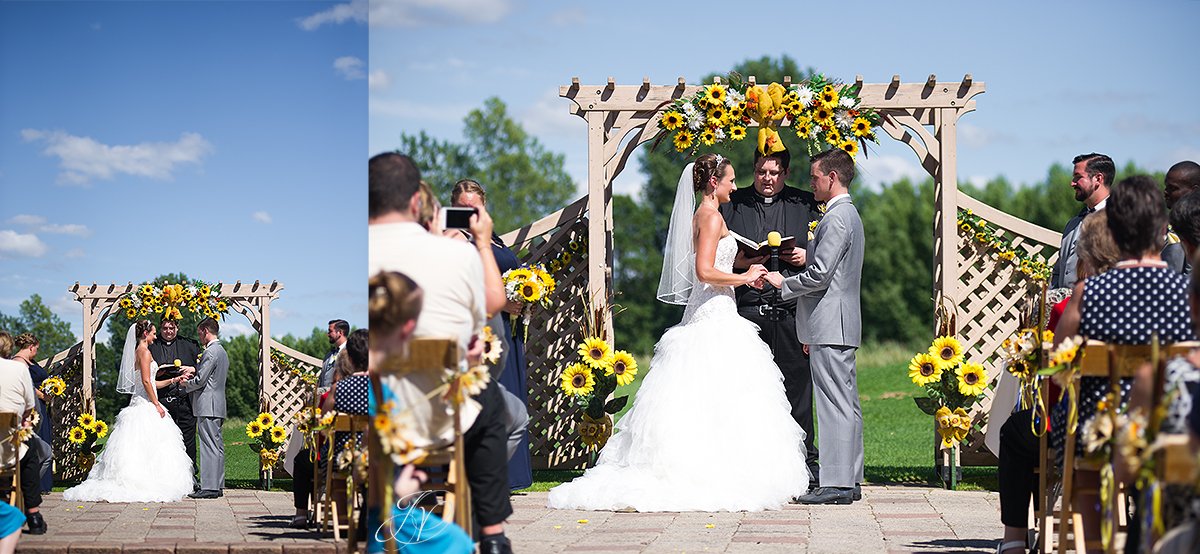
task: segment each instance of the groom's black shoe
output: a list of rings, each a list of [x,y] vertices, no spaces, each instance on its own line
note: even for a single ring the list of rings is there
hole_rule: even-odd
[[[196,499],[213,499],[222,497],[223,495],[221,491],[211,490],[205,490],[201,489],[188,495],[188,497]]]
[[[861,488],[860,484],[856,484],[853,489],[852,498],[853,501],[858,501],[862,500]]]
[[[823,504],[828,504],[847,505],[853,502],[853,488],[826,487],[820,487],[807,494],[796,499],[797,503],[814,505]]]
[[[483,537],[479,543],[479,552],[482,554],[512,554],[511,543],[508,538],[502,535]]]

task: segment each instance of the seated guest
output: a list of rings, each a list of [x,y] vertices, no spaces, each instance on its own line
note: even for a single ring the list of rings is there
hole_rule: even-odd
[[[8,358],[13,352],[14,342],[12,337],[8,332],[0,331],[0,412],[16,413],[22,421],[28,421],[36,406],[34,390],[28,369],[21,363]],[[34,450],[22,444],[18,453],[21,472],[21,480],[19,484],[24,501],[25,514],[30,534],[37,535],[44,534],[47,530],[47,525],[40,511],[42,500],[39,472],[41,461]],[[0,488],[0,494],[8,494],[10,490]],[[5,465],[10,464],[12,460],[4,460]]]
[[[475,237],[484,237],[474,248],[462,242],[431,234],[418,224],[420,173],[412,159],[402,154],[384,153],[369,159],[368,275],[383,271],[402,271],[425,291],[424,310],[415,330],[415,337],[448,337],[457,340],[465,358],[481,356],[483,345],[478,339],[493,299],[485,294],[484,261],[492,257],[489,238],[492,233],[492,220],[484,209],[470,218],[470,230]],[[477,402],[479,411],[463,435],[468,479],[475,519],[480,525],[480,550],[486,554],[511,552],[511,544],[504,534],[504,522],[512,512],[507,485],[507,458],[504,399],[499,386],[490,384],[471,402]]]
[[[1032,410],[1023,410],[1012,414],[1001,428],[998,472],[1002,522],[1005,526],[1004,538],[1000,552],[1025,551],[1028,534],[1028,518],[1030,498],[1036,503],[1040,501],[1034,494],[1038,481],[1034,470],[1038,466],[1039,442],[1032,430],[1031,422]],[[1092,276],[1105,273],[1119,261],[1120,255],[1108,226],[1108,214],[1103,209],[1087,217],[1080,226],[1077,251],[1078,261],[1077,273],[1082,282]],[[1068,297],[1057,305],[1051,315],[1049,328],[1055,329],[1072,297]],[[1050,399],[1060,398],[1058,386],[1051,386]]]
[[[41,440],[43,456],[40,472],[40,486],[43,494],[51,492],[53,486],[52,457],[48,455],[52,442],[51,419],[48,409],[48,397],[40,388],[45,380],[49,378],[49,373],[35,361],[39,351],[40,343],[39,339],[31,333],[21,333],[14,340],[16,352],[11,358],[27,365],[36,398],[36,409],[39,416],[39,423],[35,430],[37,438],[32,440]]]
[[[368,534],[367,552],[372,553],[383,552],[385,539],[394,538],[404,552],[425,553],[468,553],[474,550],[471,540],[460,527],[428,516],[409,504],[427,476],[409,463],[397,469],[393,486],[393,498],[398,499],[395,505],[387,507],[391,515],[383,522],[376,508],[372,507],[368,515],[368,529],[375,530]],[[372,373],[389,357],[407,355],[407,346],[413,335],[423,302],[422,289],[406,275],[393,272],[381,272],[370,279],[368,300],[370,337],[368,354]],[[389,386],[380,386],[378,374],[372,374],[374,393],[369,398],[373,414],[385,403],[399,403],[400,399]],[[373,495],[379,490],[372,480]],[[378,475],[372,471],[372,479]]]
[[[1164,196],[1166,200],[1168,211],[1174,212],[1176,205],[1185,197],[1200,188],[1200,165],[1192,161],[1184,161],[1175,164],[1169,169],[1164,178]],[[1176,220],[1172,216],[1171,225],[1167,238],[1167,244],[1162,253],[1163,258],[1171,268],[1185,274],[1190,274],[1191,265],[1187,263],[1191,258],[1191,252],[1186,249],[1182,243],[1183,237],[1180,228],[1176,227]],[[1193,227],[1197,224],[1193,219],[1187,226]],[[1193,250],[1196,243],[1192,242]]]
[[[1196,190],[1183,196],[1176,201],[1170,211],[1170,221],[1173,231],[1179,239],[1179,243],[1183,250],[1188,260],[1193,259],[1200,244],[1200,190]]]

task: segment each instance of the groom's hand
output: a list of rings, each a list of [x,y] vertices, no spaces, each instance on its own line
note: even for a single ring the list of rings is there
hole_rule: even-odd
[[[776,288],[781,289],[784,278],[779,272],[769,272],[762,277],[769,283]]]

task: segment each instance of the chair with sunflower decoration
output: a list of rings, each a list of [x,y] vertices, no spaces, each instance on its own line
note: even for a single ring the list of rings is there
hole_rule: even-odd
[[[20,491],[20,452],[22,444],[18,433],[21,423],[21,414],[3,411],[0,415],[0,490],[8,486],[9,494],[6,502],[24,512],[23,496]]]
[[[367,416],[342,413],[337,413],[329,430],[328,449],[325,453],[327,461],[325,465],[324,489],[313,489],[320,497],[322,521],[322,529],[332,529],[335,541],[341,541],[345,531],[347,541],[351,545],[350,552],[359,539],[356,535],[357,528],[356,524],[363,516],[363,507],[358,490],[362,484],[355,473],[353,455],[359,448],[357,436],[365,436],[370,424]],[[351,453],[351,461],[343,466],[342,456],[335,451],[337,433],[349,433],[348,440],[341,451]]]
[[[1186,353],[1197,346],[1195,342],[1177,343],[1161,347],[1157,343],[1149,345],[1127,345],[1109,344],[1092,340],[1082,347],[1082,355],[1078,356],[1077,369],[1069,379],[1070,394],[1077,398],[1080,377],[1107,377],[1112,387],[1109,394],[1100,404],[1094,417],[1094,428],[1108,430],[1094,432],[1098,447],[1107,449],[1106,455],[1100,458],[1080,458],[1075,456],[1078,429],[1068,423],[1065,436],[1058,535],[1059,551],[1066,550],[1068,533],[1074,537],[1074,548],[1078,553],[1094,548],[1115,553],[1117,535],[1127,533],[1127,501],[1125,487],[1115,477],[1115,467],[1122,450],[1117,444],[1152,443],[1165,413],[1164,398],[1167,359]],[[1138,370],[1147,364],[1153,369],[1150,404],[1153,408],[1143,422],[1136,413],[1129,417],[1126,424],[1120,423],[1125,414],[1118,414],[1121,378],[1137,378]],[[1074,509],[1073,497],[1078,492],[1097,492],[1101,500],[1101,537],[1088,539],[1085,535],[1082,515]],[[1081,471],[1099,472],[1101,480],[1099,490],[1075,489],[1075,473]],[[1169,462],[1163,461],[1158,469],[1163,471]],[[1132,434],[1123,438],[1116,435]]]
[[[454,523],[471,535],[473,527],[472,504],[466,469],[460,403],[450,402],[448,406],[454,427],[454,440],[449,445],[426,452],[414,447],[411,452],[395,452],[395,443],[407,443],[406,439],[388,441],[385,436],[396,430],[388,415],[381,409],[374,424],[375,432],[371,436],[393,444],[391,453],[381,444],[381,455],[372,460],[372,482],[380,484],[381,494],[371,496],[377,501],[376,507],[383,513],[395,504],[392,478],[395,474],[397,459],[409,459],[429,476],[421,490],[441,496],[441,500],[432,511],[445,521]],[[430,374],[440,380],[459,363],[459,350],[456,340],[423,338],[411,340],[406,357],[389,359],[372,369],[385,384],[387,378],[399,378],[416,373]],[[381,429],[381,422],[387,429]]]

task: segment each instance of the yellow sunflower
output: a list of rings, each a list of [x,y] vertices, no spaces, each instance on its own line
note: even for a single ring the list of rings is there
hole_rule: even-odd
[[[615,351],[612,356],[610,365],[604,368],[607,375],[615,375],[619,386],[624,386],[632,383],[637,373],[638,368],[636,361],[632,355],[625,351]]]
[[[739,141],[744,139],[747,135],[746,127],[738,125],[730,128],[730,138],[735,141]]]
[[[858,137],[862,137],[871,134],[871,124],[867,119],[859,117],[854,120],[851,127],[855,136]]]
[[[106,436],[108,432],[108,428],[107,424],[103,421],[97,420],[94,425],[93,431],[96,433],[98,438],[102,438]]]
[[[154,293],[154,288],[152,285],[146,284],[141,287],[140,292],[142,296],[152,296]]]
[[[726,98],[726,90],[723,85],[715,84],[706,86],[704,97],[710,105],[717,104],[723,104]]]
[[[550,272],[555,273],[561,271],[562,265],[560,261],[556,259],[556,260],[551,261],[548,268]]]
[[[929,354],[937,358],[943,369],[948,369],[957,365],[962,362],[963,356],[963,348],[960,342],[952,336],[943,336],[935,339],[929,349]]]
[[[561,383],[561,387],[564,393],[571,395],[581,396],[589,394],[593,391],[595,382],[593,374],[590,368],[580,363],[575,363],[567,367],[562,374]]]
[[[827,130],[825,137],[826,142],[831,145],[835,146],[839,146],[842,142],[842,137],[840,132],[835,128]]]
[[[831,109],[837,106],[839,99],[839,93],[831,86],[827,85],[823,90],[819,99],[823,106]]]
[[[684,130],[679,132],[674,138],[673,143],[677,151],[681,152],[691,147],[695,139],[694,135],[689,131]]]
[[[935,357],[927,353],[921,353],[916,355],[910,360],[908,376],[918,386],[925,386],[925,385],[938,382],[941,378],[942,374],[942,369]]]
[[[543,287],[539,280],[534,279],[530,279],[521,284],[518,290],[518,293],[525,302],[533,303],[541,299],[543,292]]]
[[[579,345],[578,352],[583,359],[583,362],[589,366],[596,369],[603,369],[611,363],[611,352],[609,344],[606,341],[596,337],[588,337]]]
[[[203,298],[209,296],[211,292],[211,287],[208,285],[203,285],[199,290],[199,295]]]
[[[714,131],[710,128],[707,128],[701,133],[700,138],[701,142],[706,146],[712,146],[716,140],[716,136]]]
[[[968,362],[961,365],[957,370],[958,389],[961,394],[971,397],[977,396],[983,392],[987,387],[986,377],[983,366],[974,362]]]
[[[531,270],[534,277],[538,280],[545,290],[545,294],[550,294],[555,290],[556,284],[555,280],[553,278],[546,270],[539,266],[535,266]]]
[[[275,420],[272,414],[263,412],[265,413],[260,413],[256,420],[259,424],[265,428],[269,428],[273,426],[275,422]]]
[[[1042,340],[1044,343],[1048,343],[1052,344],[1054,341],[1054,334],[1052,330],[1042,330]]]
[[[806,123],[794,126],[793,127],[797,135],[803,139],[807,140],[812,131],[811,123]]]
[[[223,301],[218,301],[216,305],[216,310],[222,312],[226,311],[228,307],[226,303]]]
[[[813,110],[813,121],[823,126],[832,121],[833,113],[833,109],[822,106]]]
[[[82,444],[86,440],[87,436],[87,432],[82,428],[77,426],[78,427],[74,427],[70,430],[68,438],[71,443],[78,445]]]
[[[138,310],[137,310],[133,308],[128,308],[125,313],[127,317],[131,319],[136,317],[138,314]]]
[[[246,429],[246,433],[249,438],[258,438],[263,434],[264,428],[257,420],[253,420],[247,424]]]
[[[728,113],[723,106],[719,105],[709,109],[707,113],[708,123],[712,125],[716,125],[720,126],[725,124]]]
[[[80,426],[84,429],[88,430],[92,430],[94,426],[96,421],[93,415],[84,413],[78,416],[77,420]]]
[[[132,300],[127,297],[122,297],[119,302],[120,308],[125,309],[132,307]]]
[[[287,436],[287,432],[285,428],[281,426],[272,426],[270,429],[270,435],[272,440],[277,443],[281,443],[285,440]]]
[[[528,268],[521,267],[516,269],[511,270],[503,277],[507,281],[526,281],[532,278],[533,274]]]
[[[849,154],[853,158],[858,154],[859,148],[858,143],[853,140],[847,140],[840,143],[837,147]]]
[[[382,434],[388,433],[392,428],[392,424],[391,419],[387,413],[379,413],[374,418],[374,426],[377,431]]]
[[[480,334],[480,339],[484,346],[483,361],[490,364],[495,364],[499,362],[500,356],[503,351],[501,339],[494,333],[490,326],[484,326]]]
[[[684,124],[684,120],[683,115],[676,111],[669,111],[662,116],[661,120],[663,127],[670,131],[674,131]]]

